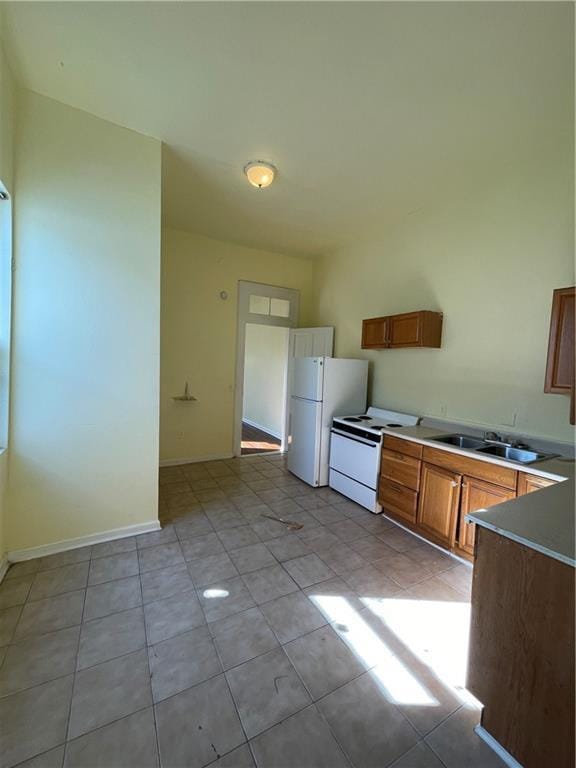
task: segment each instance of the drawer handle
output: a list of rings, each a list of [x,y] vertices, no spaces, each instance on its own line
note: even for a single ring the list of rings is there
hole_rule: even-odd
[[[395,490],[401,492],[403,491],[403,487],[402,486],[395,483],[389,482],[390,487]]]
[[[458,481],[451,481],[451,486],[455,488],[460,486],[460,482]]]

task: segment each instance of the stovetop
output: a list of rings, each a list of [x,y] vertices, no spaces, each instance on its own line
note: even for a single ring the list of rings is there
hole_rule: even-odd
[[[366,413],[348,416],[336,417],[332,420],[336,423],[340,422],[348,427],[356,427],[360,430],[368,431],[379,434],[386,428],[390,428],[406,426],[412,426],[418,424],[420,417],[382,409],[370,407]]]

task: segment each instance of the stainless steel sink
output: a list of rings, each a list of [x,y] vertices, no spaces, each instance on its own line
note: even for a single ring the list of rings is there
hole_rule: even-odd
[[[510,446],[498,445],[488,445],[478,449],[479,453],[500,457],[512,461],[518,462],[524,464],[532,463],[550,457],[550,454],[543,454],[532,450],[516,448]]]
[[[480,438],[476,438],[460,434],[451,434],[453,435],[448,435],[431,438],[436,442],[440,442],[462,448],[471,449],[477,449],[486,445],[485,441]]]
[[[499,443],[462,434],[450,434],[431,438],[434,442],[438,442],[468,450],[473,453],[477,453],[501,458],[521,464],[529,464],[546,459],[551,458],[556,454],[547,454],[534,451],[526,447],[514,447],[510,445]]]

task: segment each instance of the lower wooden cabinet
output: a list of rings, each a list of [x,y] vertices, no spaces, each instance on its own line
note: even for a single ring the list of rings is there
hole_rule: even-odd
[[[518,490],[517,495],[519,496],[536,491],[554,484],[557,481],[546,478],[521,472],[518,478]]]
[[[462,475],[458,474],[436,466],[424,463],[422,469],[417,519],[418,527],[431,535],[434,540],[448,547],[454,546],[455,535],[460,497]]]
[[[398,518],[400,522],[405,522],[416,523],[418,493],[398,483],[381,476],[379,486],[379,501],[382,505],[386,513]]]
[[[466,523],[465,516],[471,512],[481,509],[487,508],[514,498],[516,495],[514,491],[474,478],[465,476],[462,485],[462,494],[458,532],[458,547],[469,554],[474,555],[475,535],[475,525]]]

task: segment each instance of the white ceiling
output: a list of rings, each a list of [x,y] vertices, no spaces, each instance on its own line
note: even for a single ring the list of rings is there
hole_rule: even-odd
[[[449,3],[311,3],[22,2],[6,4],[9,55],[22,82],[35,91],[164,141],[163,217],[167,224],[213,237],[277,251],[312,254],[330,250],[378,220],[383,225],[498,172],[502,165],[518,162],[554,142],[570,141],[573,97],[573,3]],[[266,191],[251,189],[241,172],[249,159],[269,159],[279,167],[278,181]]]

